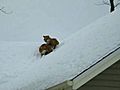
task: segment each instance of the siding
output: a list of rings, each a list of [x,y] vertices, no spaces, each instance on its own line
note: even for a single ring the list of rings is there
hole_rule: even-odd
[[[118,62],[114,64],[110,67],[94,78],[78,89],[79,90],[120,90],[120,59]]]

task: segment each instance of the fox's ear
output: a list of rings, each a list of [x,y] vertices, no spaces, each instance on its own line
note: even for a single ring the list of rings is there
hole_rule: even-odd
[[[42,37],[48,37],[49,38],[51,36],[47,35]]]
[[[49,36],[47,35],[48,36],[43,36],[43,38],[45,38]]]
[[[47,35],[48,38],[51,38],[49,37],[51,36]]]

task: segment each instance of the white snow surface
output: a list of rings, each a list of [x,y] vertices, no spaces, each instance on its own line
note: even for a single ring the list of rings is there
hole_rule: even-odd
[[[95,63],[99,60],[104,56],[114,49],[120,46],[120,20],[119,22],[120,15],[120,11],[118,10],[110,14],[105,16],[106,12],[109,11],[107,7],[96,5],[96,3],[100,3],[101,0],[43,0],[33,0],[35,1],[29,0],[1,0],[0,7],[5,6],[5,10],[12,13],[7,15],[1,12],[0,13],[0,90],[45,90],[45,89],[63,82],[70,79],[74,77]],[[49,34],[58,37],[60,44],[57,49],[48,55],[40,58],[38,51],[38,47],[40,46],[42,41],[41,38],[43,34]],[[104,17],[97,19],[102,16]]]
[[[108,12],[109,14],[109,6],[100,5],[96,5],[101,3],[101,0],[0,0],[0,8],[1,8],[4,6],[6,8],[2,9],[9,13],[10,12],[12,13],[8,14],[5,14],[1,12],[0,13],[0,26],[1,30],[0,31],[0,41],[37,41],[42,42],[41,37],[42,36],[45,34],[47,34],[58,37],[61,40],[71,35],[71,33],[73,33],[79,30],[90,23],[94,21],[100,17],[106,15]]]
[[[103,17],[91,24],[75,33],[63,41],[61,45],[53,52],[48,55],[41,58],[37,54],[37,49],[40,43],[34,42],[9,42],[1,41],[0,44],[0,90],[44,90],[47,88],[70,79],[77,75],[84,70],[92,65],[99,60],[108,53],[117,47],[120,46],[120,22],[118,18],[120,17],[120,11],[117,11]]]

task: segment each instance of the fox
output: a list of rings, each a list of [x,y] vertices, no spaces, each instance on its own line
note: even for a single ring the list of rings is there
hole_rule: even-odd
[[[42,44],[39,48],[39,51],[41,55],[41,57],[44,55],[46,55],[52,52],[53,50],[51,45],[46,44]]]
[[[56,38],[52,38],[48,35],[44,36],[43,35],[44,40],[47,44],[52,46],[53,49],[55,49],[58,44],[59,46],[59,42]]]

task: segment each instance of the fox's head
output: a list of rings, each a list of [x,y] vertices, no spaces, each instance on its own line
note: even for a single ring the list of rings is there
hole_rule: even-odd
[[[49,35],[45,35],[47,36],[43,36],[45,42],[47,42],[47,40],[51,39]]]

